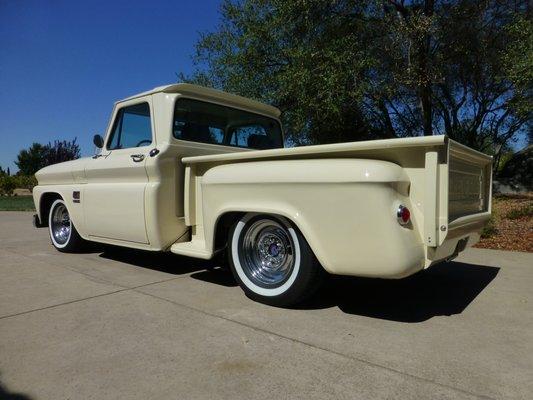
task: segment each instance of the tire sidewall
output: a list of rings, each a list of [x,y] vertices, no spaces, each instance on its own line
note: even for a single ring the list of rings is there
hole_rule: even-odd
[[[52,203],[49,214],[48,218],[49,232],[52,243],[57,249],[66,249],[71,241],[73,234],[73,226],[72,221],[70,217],[70,213],[69,212],[70,229],[70,233],[67,241],[63,244],[56,242],[55,238],[52,231],[52,216],[55,209],[58,205],[63,205],[68,213],[68,209],[65,203],[62,199],[57,199]]]
[[[235,276],[241,284],[241,286],[250,297],[268,302],[276,302],[276,300],[289,296],[294,287],[298,284],[298,279],[302,272],[304,265],[303,260],[301,235],[286,218],[280,216],[276,216],[253,213],[248,213],[235,224],[230,234],[229,241],[230,265]],[[250,280],[244,271],[240,261],[239,248],[239,243],[247,229],[258,219],[264,219],[271,220],[281,225],[288,233],[293,241],[295,254],[295,262],[290,277],[281,285],[274,288],[267,288],[259,286]]]

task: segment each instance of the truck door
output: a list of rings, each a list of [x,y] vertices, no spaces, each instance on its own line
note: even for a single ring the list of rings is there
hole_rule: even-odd
[[[88,236],[147,244],[148,240],[145,221],[145,191],[148,180],[145,164],[153,139],[153,128],[150,98],[142,100],[137,99],[122,103],[116,111],[114,121],[108,134],[100,156],[92,159],[86,165],[87,186],[84,191],[83,201],[84,205],[85,222]]]

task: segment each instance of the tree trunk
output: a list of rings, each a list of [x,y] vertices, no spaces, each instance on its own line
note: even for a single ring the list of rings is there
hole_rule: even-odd
[[[420,58],[420,69],[422,81],[419,90],[420,102],[422,114],[424,136],[430,136],[433,134],[432,125],[432,83],[430,67],[431,37],[430,33],[425,33],[419,52]],[[434,9],[434,0],[425,0],[424,12],[425,16],[429,18],[432,17]]]
[[[432,125],[432,90],[430,84],[423,84],[420,88],[419,93],[421,110],[422,112],[423,128],[424,136],[430,136],[433,134]]]

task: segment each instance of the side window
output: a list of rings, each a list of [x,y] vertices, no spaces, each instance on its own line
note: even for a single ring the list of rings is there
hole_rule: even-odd
[[[152,133],[150,115],[150,111],[148,103],[142,103],[125,107],[118,111],[107,147],[110,150],[149,146],[152,142]]]

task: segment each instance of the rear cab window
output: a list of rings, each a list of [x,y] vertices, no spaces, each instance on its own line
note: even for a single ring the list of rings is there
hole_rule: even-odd
[[[283,147],[283,139],[280,125],[277,120],[258,114],[212,103],[190,99],[181,98],[176,101],[174,113],[173,128],[173,135],[175,139],[237,147],[255,149],[270,149]]]

